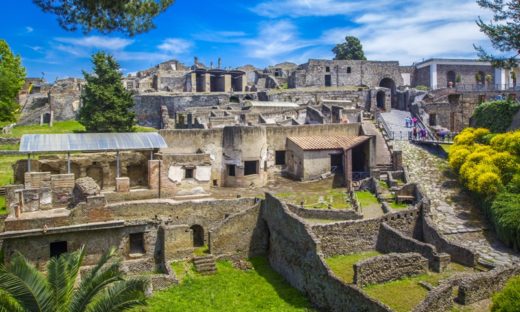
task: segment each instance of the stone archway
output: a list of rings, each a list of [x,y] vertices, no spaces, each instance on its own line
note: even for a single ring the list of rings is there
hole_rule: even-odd
[[[391,93],[391,107],[393,108],[397,107],[397,101],[396,88],[396,84],[394,80],[390,78],[384,78],[380,81],[379,85],[380,87],[384,87],[390,89]]]
[[[202,226],[197,224],[193,225],[189,228],[192,230],[192,235],[193,247],[200,247],[204,246],[205,239],[204,238],[204,230]]]

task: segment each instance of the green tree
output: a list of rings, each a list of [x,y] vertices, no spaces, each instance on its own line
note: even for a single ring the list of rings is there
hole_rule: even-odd
[[[520,53],[520,1],[516,0],[477,0],[477,3],[483,8],[493,11],[493,20],[488,23],[484,22],[479,16],[477,23],[481,32],[488,36],[494,48],[503,53],[513,53],[509,56],[496,56],[488,53],[481,46],[475,46],[480,58],[487,61],[491,61],[496,67],[509,68],[515,67],[518,63],[518,57]]]
[[[335,60],[367,60],[364,54],[362,45],[359,39],[355,37],[351,36],[346,36],[344,43],[337,44],[332,50],[333,53],[335,53]]]
[[[115,259],[115,248],[111,248],[108,252],[104,254],[96,265],[82,277],[78,287],[75,287],[76,280],[85,255],[84,247],[77,251],[70,253],[63,254],[56,258],[51,258],[47,264],[47,275],[42,274],[25,258],[19,253],[15,253],[9,265],[0,265],[0,311],[9,311],[16,312],[20,311],[49,312],[61,311],[65,312],[96,311],[124,311],[133,307],[145,304],[145,290],[148,284],[147,280],[141,278],[123,279],[123,274],[120,269],[120,261]]]
[[[122,76],[119,65],[113,57],[103,52],[97,52],[92,57],[92,61],[94,65],[94,74],[83,72],[85,78],[87,82],[82,95],[82,106],[78,115],[78,121],[83,124],[88,132],[131,132],[135,123],[135,114],[132,110],[133,104],[131,93],[126,90],[122,83]]]
[[[0,121],[14,121],[15,117],[15,112],[20,108],[16,100],[17,96],[24,83],[26,72],[25,74],[25,69],[21,64],[20,56],[13,54],[6,41],[0,39]]]
[[[70,31],[74,31],[80,28],[86,33],[95,30],[103,33],[107,33],[115,31],[120,31],[131,36],[149,31],[155,27],[153,19],[173,4],[174,0],[70,0],[34,0],[32,1],[45,12],[49,12],[55,14],[61,27],[66,30]]]

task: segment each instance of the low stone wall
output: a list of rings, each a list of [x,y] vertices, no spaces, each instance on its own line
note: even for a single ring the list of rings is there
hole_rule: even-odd
[[[429,263],[429,267],[434,271],[441,272],[446,268],[450,261],[448,254],[438,254],[436,249],[433,245],[427,244],[405,235],[387,224],[383,223],[380,229],[376,249],[381,252],[386,253],[397,252],[401,253],[412,252],[418,253],[427,259]]]
[[[271,267],[280,274],[294,287],[307,295],[312,303],[318,310],[331,311],[371,311],[375,312],[384,311],[392,311],[388,307],[370,298],[355,286],[345,284],[337,278],[324,262],[319,241],[305,222],[289,210],[287,206],[271,195],[267,193],[262,215],[267,224],[269,231],[269,250],[268,257]]]
[[[18,138],[0,137],[0,145],[15,145],[20,143],[20,139]]]
[[[478,260],[478,254],[465,247],[453,242],[449,241],[445,238],[438,231],[430,218],[426,213],[425,209],[423,209],[422,220],[422,224],[423,240],[428,243],[436,247],[438,251],[446,253],[451,256],[452,261],[468,266],[472,267],[476,265]]]
[[[496,268],[488,272],[479,273],[468,276],[462,279],[462,280],[459,284],[459,290],[457,300],[460,303],[466,305],[488,298],[495,292],[500,291],[512,276],[520,274],[520,267],[506,266],[508,267],[502,267]]]
[[[368,251],[376,249],[381,223],[386,222],[406,234],[412,236],[417,226],[418,216],[417,208],[409,210],[386,214],[382,217],[373,219],[345,221],[328,224],[317,224],[312,226],[312,230],[319,239],[321,243],[321,247],[322,251],[326,257],[343,254],[349,254],[359,252]]]
[[[297,215],[302,218],[322,219],[329,220],[355,220],[362,219],[363,215],[360,214],[354,210],[349,210],[327,209],[312,209],[302,208],[291,204],[287,204],[288,209]]]
[[[441,312],[450,311],[453,305],[452,295],[453,291],[453,286],[450,284],[441,284],[441,285],[433,289],[429,292],[427,296],[419,305],[414,308],[413,312]]]
[[[428,260],[417,253],[391,253],[389,254],[373,257],[359,262],[354,265],[354,283],[361,287],[372,284],[382,283],[400,279],[405,277],[428,273]]]
[[[230,216],[210,230],[209,235],[209,249],[211,253],[219,258],[248,258],[265,254],[268,246],[267,228],[264,221],[260,219],[261,206],[259,202],[258,204],[246,210]]]

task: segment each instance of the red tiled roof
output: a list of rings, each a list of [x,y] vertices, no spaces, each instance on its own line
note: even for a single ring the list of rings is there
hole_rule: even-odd
[[[339,149],[343,149],[347,150],[352,148],[359,144],[364,142],[371,137],[363,135],[361,136],[316,136],[294,137],[288,137],[287,139],[291,141],[302,149],[305,150],[322,150]]]

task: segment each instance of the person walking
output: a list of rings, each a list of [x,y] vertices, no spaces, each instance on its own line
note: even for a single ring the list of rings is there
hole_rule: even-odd
[[[410,117],[407,116],[405,119],[405,124],[406,128],[409,128],[411,125],[411,121]]]
[[[415,127],[417,124],[417,118],[415,117],[412,118],[413,126]]]
[[[412,130],[412,136],[414,140],[417,139],[417,128],[414,126]]]

